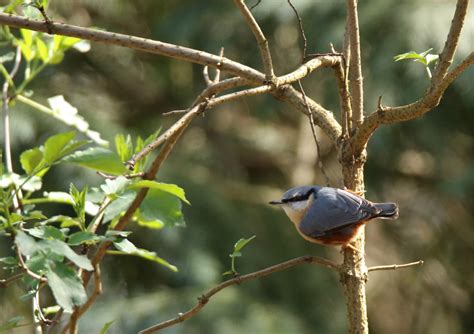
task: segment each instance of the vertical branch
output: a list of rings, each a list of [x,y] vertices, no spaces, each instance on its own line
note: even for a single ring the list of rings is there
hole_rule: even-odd
[[[268,40],[267,40],[258,24],[250,11],[243,0],[234,0],[235,3],[240,10],[253,33],[257,41],[260,51],[262,58],[266,80],[270,81],[274,79],[275,75],[274,74],[273,65],[271,55],[268,44]]]
[[[365,287],[367,279],[367,269],[365,261],[365,229],[362,227],[357,238],[351,244],[351,248],[345,248],[344,255],[343,270],[341,274],[341,280],[346,298],[346,302],[350,334],[368,334],[368,324]],[[351,100],[352,117],[346,112],[346,124],[351,123],[351,130],[357,130],[363,121],[363,80],[361,66],[360,39],[357,6],[358,0],[346,0],[347,14],[345,45],[344,49],[345,59],[348,63],[350,96]],[[346,187],[364,195],[364,177],[363,173],[365,160],[365,151],[355,157],[351,154],[342,158],[344,181]],[[351,146],[350,140],[342,144]]]
[[[439,62],[435,70],[435,72],[432,78],[432,83],[436,83],[443,79],[447,72],[453,60],[457,47],[459,40],[460,35],[464,24],[464,20],[467,13],[467,9],[469,4],[469,0],[458,0],[455,12],[451,23],[450,30],[447,37],[443,50],[440,56]]]
[[[346,0],[347,8],[347,30],[346,32],[350,51],[349,68],[349,85],[352,98],[353,124],[353,128],[354,128],[361,124],[363,120],[363,80],[361,66],[360,41],[357,5],[358,0]]]

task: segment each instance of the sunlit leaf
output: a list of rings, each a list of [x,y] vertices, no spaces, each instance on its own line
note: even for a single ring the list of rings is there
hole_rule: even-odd
[[[43,152],[38,148],[34,148],[23,152],[20,156],[20,160],[22,167],[27,174],[32,174],[37,168],[40,164],[43,158]]]
[[[126,167],[125,167],[116,154],[108,149],[100,147],[93,147],[82,151],[76,152],[66,157],[63,161],[75,164],[103,172],[115,175],[119,175],[127,171]]]
[[[119,216],[128,209],[128,208],[133,201],[136,195],[136,193],[132,191],[126,191],[117,198],[106,208],[103,219],[104,222],[108,222]]]
[[[68,147],[68,145],[72,142],[76,135],[75,131],[69,131],[71,132],[62,133],[52,136],[46,140],[43,151],[44,155],[43,157],[46,162],[51,163],[57,160],[63,156]]]
[[[159,190],[166,192],[173,195],[177,197],[183,201],[188,204],[190,204],[188,200],[186,199],[184,190],[180,187],[174,184],[171,184],[163,183],[151,180],[140,180],[130,185],[130,188],[147,188]]]
[[[140,207],[140,217],[145,221],[158,221],[167,226],[185,226],[184,218],[181,210],[182,206],[180,199],[170,193],[156,189],[150,189]]]
[[[168,268],[173,271],[178,271],[177,267],[171,264],[157,255],[156,253],[143,249],[138,248],[132,243],[127,239],[123,239],[113,243],[118,251],[109,251],[110,254],[123,255],[125,254],[130,255],[138,256],[143,258],[160,264]]]

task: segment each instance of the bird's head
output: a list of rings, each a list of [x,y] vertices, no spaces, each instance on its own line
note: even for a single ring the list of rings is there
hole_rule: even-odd
[[[317,194],[321,188],[320,186],[301,186],[290,189],[283,194],[281,200],[268,202],[269,204],[281,206],[284,210],[287,215],[293,223],[298,224],[300,223],[302,218],[306,212],[317,196]]]

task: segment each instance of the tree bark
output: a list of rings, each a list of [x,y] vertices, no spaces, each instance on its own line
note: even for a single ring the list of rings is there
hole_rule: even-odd
[[[368,334],[368,322],[366,296],[365,286],[366,286],[368,272],[365,260],[365,228],[362,227],[357,238],[351,244],[357,251],[347,247],[344,251],[344,260],[340,278],[343,286],[346,299],[347,312],[349,328],[347,333],[354,334]],[[364,195],[364,176],[365,150],[363,156],[356,159],[343,159],[342,163],[343,169],[344,183],[346,187],[356,192],[360,195]]]

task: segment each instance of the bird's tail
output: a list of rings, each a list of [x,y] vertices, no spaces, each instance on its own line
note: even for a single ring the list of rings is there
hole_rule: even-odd
[[[399,209],[397,204],[393,203],[374,203],[375,207],[380,211],[376,216],[376,217],[386,219],[397,219],[399,216]]]

